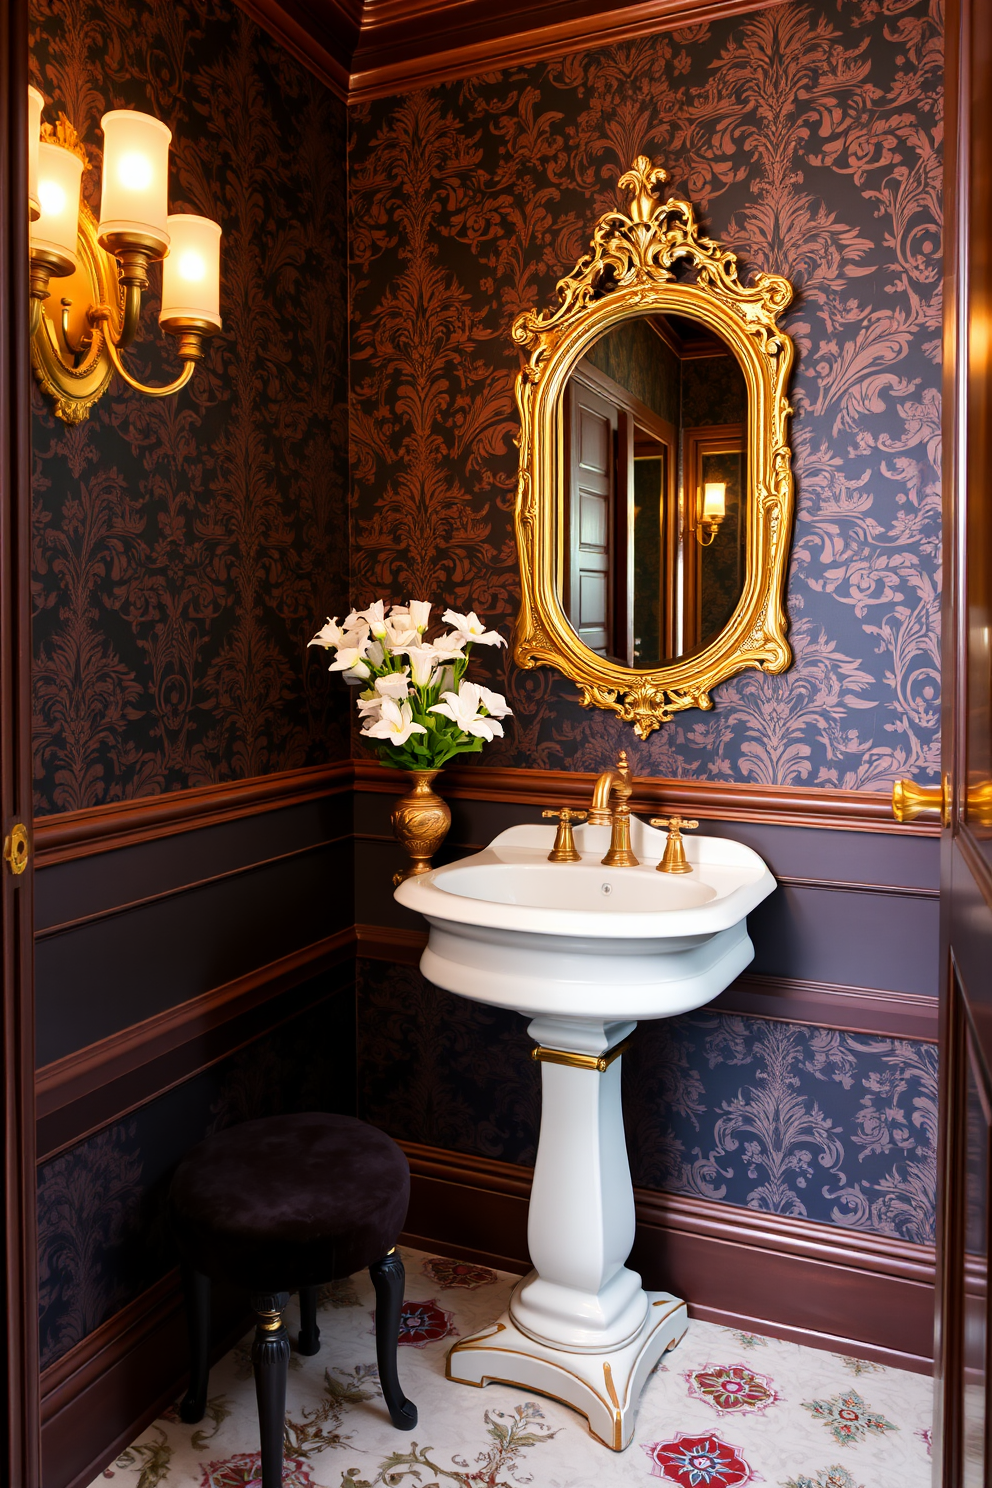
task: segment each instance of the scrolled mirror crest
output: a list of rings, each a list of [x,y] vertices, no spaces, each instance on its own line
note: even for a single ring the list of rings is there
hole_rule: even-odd
[[[749,667],[782,673],[791,663],[784,606],[784,585],[793,509],[787,390],[794,345],[777,321],[792,300],[792,286],[780,275],[757,272],[745,286],[738,276],[737,256],[700,232],[691,202],[662,192],[668,176],[662,167],[642,154],[620,178],[619,186],[631,194],[630,212],[608,211],[594,226],[591,249],[557,285],[557,308],[522,313],[513,324],[511,336],[527,357],[515,385],[521,426],[516,526],[523,595],[515,635],[515,658],[521,666],[552,665],[578,684],[582,706],[613,710],[644,739],[680,709],[711,708],[712,687]],[[569,377],[596,340],[626,320],[661,316],[681,317],[701,325],[725,343],[741,368],[747,393],[744,576],[739,602],[722,630],[701,649],[650,670],[638,670],[592,650],[576,635],[562,600],[564,477],[563,399]],[[678,517],[684,533],[691,525],[684,510]]]

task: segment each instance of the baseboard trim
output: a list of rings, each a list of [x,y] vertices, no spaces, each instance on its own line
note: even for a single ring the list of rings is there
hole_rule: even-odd
[[[178,1271],[172,1271],[94,1330],[41,1374],[42,1488],[85,1488],[177,1395],[187,1372],[187,1341]],[[244,1298],[217,1290],[214,1359],[226,1352],[249,1325]]]
[[[637,1236],[632,1261],[650,1287],[671,1289],[688,1300],[691,1315],[729,1326],[867,1358],[925,1374],[932,1370],[934,1249],[893,1239],[685,1196],[636,1189]],[[408,1243],[463,1259],[477,1258],[519,1273],[527,1268],[526,1222],[532,1170],[520,1166],[401,1141],[411,1166],[412,1194],[406,1234]],[[741,1309],[740,1296],[749,1298],[749,1308]]]

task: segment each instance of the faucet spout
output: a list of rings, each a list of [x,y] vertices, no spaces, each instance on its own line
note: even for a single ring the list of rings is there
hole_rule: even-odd
[[[589,825],[608,825],[611,821],[611,813],[609,804],[615,776],[613,771],[606,771],[599,776],[594,787],[592,801],[588,816]]]

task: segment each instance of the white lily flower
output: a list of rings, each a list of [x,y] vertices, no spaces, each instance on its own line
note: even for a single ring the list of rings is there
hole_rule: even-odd
[[[378,721],[381,713],[382,697],[377,694],[362,693],[357,700],[358,711],[363,722],[373,723]]]
[[[454,689],[454,668],[449,665],[439,667],[435,679],[435,684],[441,688],[442,695],[447,691]]]
[[[448,718],[463,732],[489,740],[503,733],[502,727],[497,720],[483,716],[478,712],[480,700],[479,689],[474,683],[462,681],[457,693],[450,691],[443,693],[443,701],[433,706],[430,710]]]
[[[328,671],[351,671],[359,664],[364,665],[364,658],[370,646],[364,641],[360,645],[342,646],[338,648],[336,657],[329,667]],[[364,675],[370,675],[367,666]]]
[[[377,600],[365,610],[357,612],[357,618],[366,622],[374,637],[381,640],[386,634],[386,624],[383,601]]]
[[[413,721],[411,705],[407,702],[398,703],[389,697],[382,699],[381,714],[379,721],[362,729],[363,736],[386,740],[395,746],[399,746],[405,743],[412,733],[427,733],[427,728]]]
[[[369,629],[368,622],[357,611],[351,610],[343,623],[343,629],[348,632],[355,631],[363,633],[367,633]]]
[[[430,614],[432,607],[431,603],[423,601],[410,600],[408,610],[410,622],[421,635],[428,627]]]
[[[466,643],[505,646],[507,641],[495,631],[486,631],[482,622],[474,611],[462,615],[449,609],[442,616],[443,621],[464,637]]]
[[[437,654],[434,648],[428,645],[411,645],[405,650],[410,663],[412,680],[415,686],[420,687],[430,686],[434,676],[437,660]]]
[[[504,696],[478,684],[477,689],[480,696],[481,705],[485,707],[489,716],[497,718],[512,716],[512,710],[508,705]]]
[[[394,653],[405,651],[409,646],[417,646],[421,640],[419,632],[411,625],[408,616],[401,616],[397,618],[390,616],[385,622],[384,638],[390,649]]]
[[[377,668],[383,665],[385,658],[385,653],[383,645],[378,640],[366,640],[365,658],[373,667]]]
[[[347,628],[338,625],[337,618],[328,617],[327,622],[308,643],[308,647],[316,645],[329,649],[335,649],[342,644],[347,633]]]
[[[378,678],[374,684],[379,703],[384,696],[395,700],[408,698],[409,694],[408,668],[403,668],[401,672],[391,673],[386,676]]]
[[[457,632],[449,632],[438,637],[431,643],[435,652],[439,658],[449,658],[453,659],[460,657],[466,643],[466,636]]]
[[[364,660],[359,659],[355,664],[343,673],[344,681],[351,686],[367,681],[372,675],[371,669]]]

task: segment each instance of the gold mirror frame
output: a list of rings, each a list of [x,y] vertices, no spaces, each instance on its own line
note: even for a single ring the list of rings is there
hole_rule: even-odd
[[[618,181],[633,194],[629,217],[615,210],[601,217],[593,232],[592,249],[556,287],[561,306],[551,311],[522,313],[514,322],[511,336],[529,357],[516,380],[516,397],[521,421],[520,466],[515,515],[522,593],[514,644],[514,660],[524,668],[551,664],[579,686],[581,706],[613,710],[644,739],[683,708],[711,709],[710,689],[749,667],[779,674],[791,664],[792,654],[786,638],[784,586],[793,508],[793,485],[786,423],[792,410],[785,395],[793,360],[793,343],[776,322],[792,300],[792,287],[784,277],[759,272],[748,287],[739,282],[736,256],[700,234],[691,202],[657,195],[668,174],[644,155]],[[559,415],[566,384],[579,359],[603,333],[627,318],[670,311],[701,321],[732,347],[743,372],[748,393],[746,567],[744,589],[733,616],[715,640],[697,653],[655,670],[638,671],[600,657],[579,641],[564,611],[558,586],[562,567],[562,421]],[[696,271],[693,283],[676,282],[674,267],[680,260]]]

